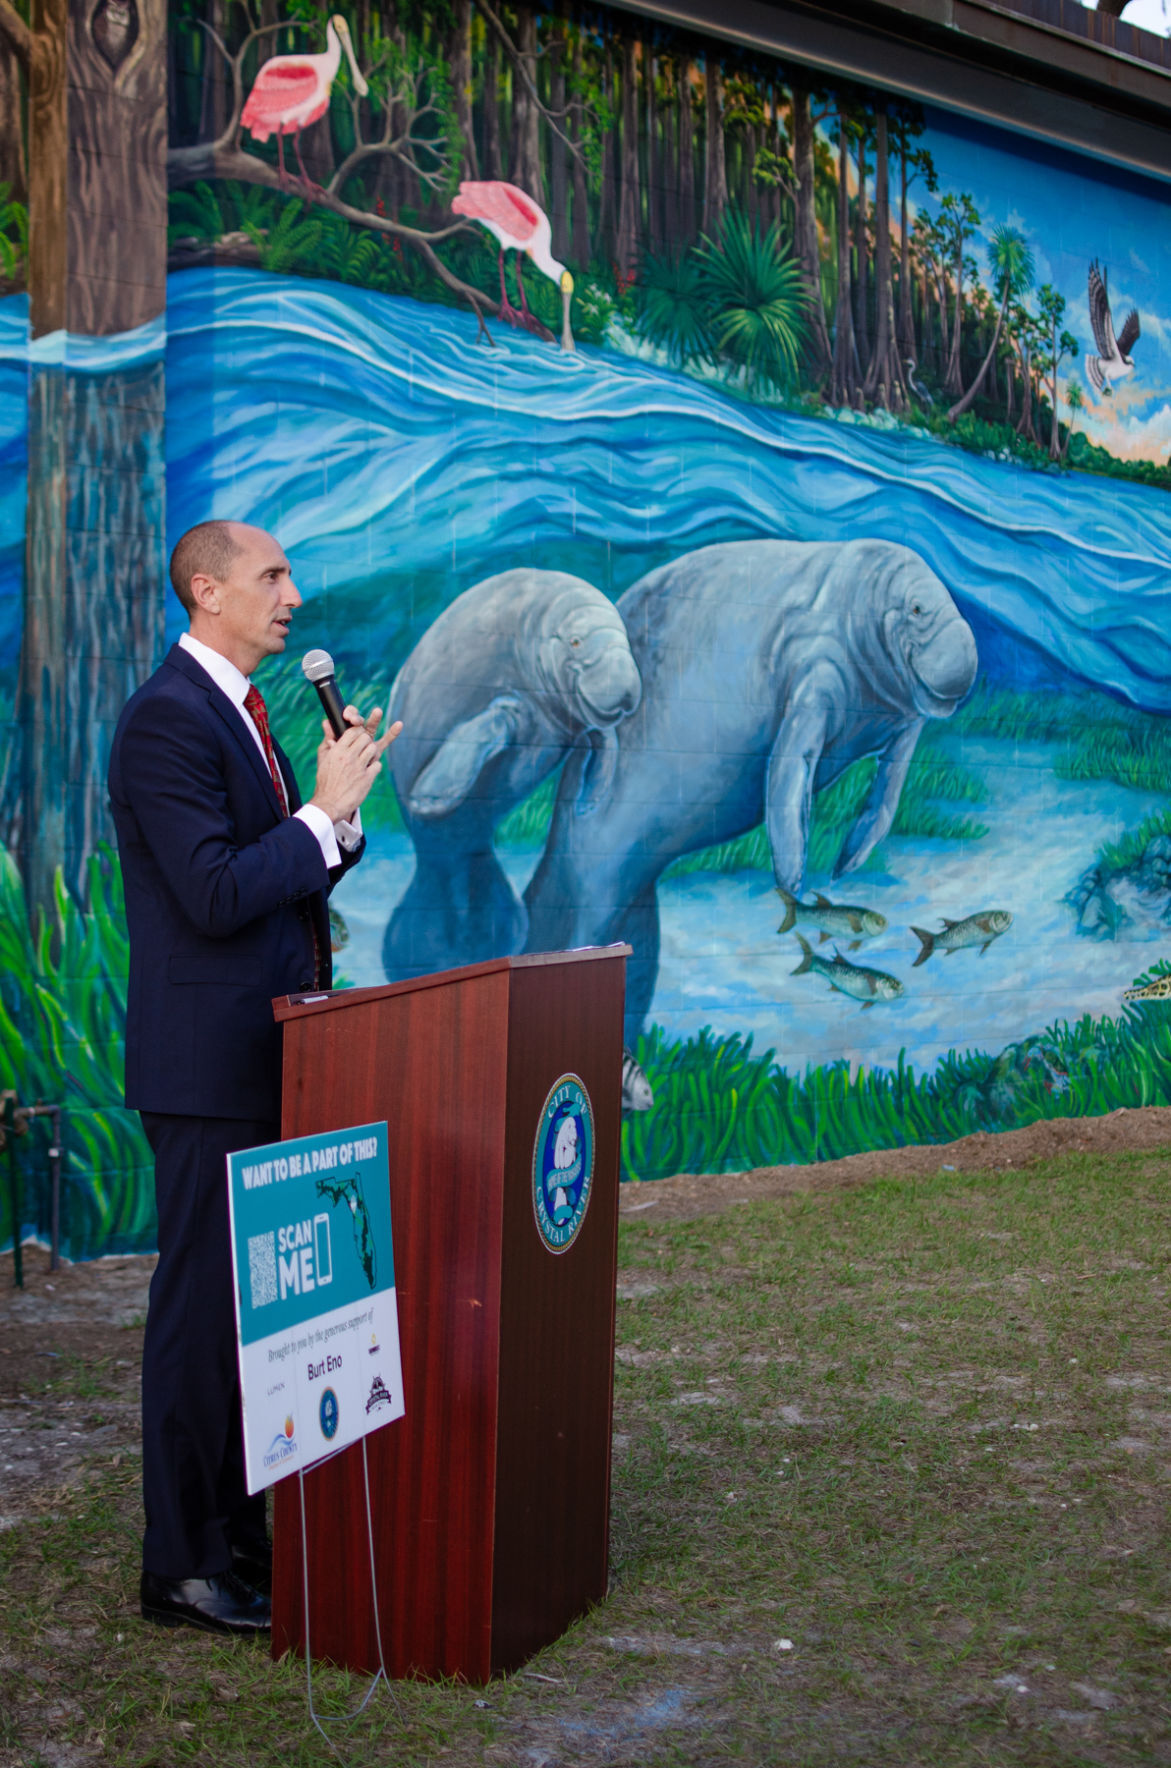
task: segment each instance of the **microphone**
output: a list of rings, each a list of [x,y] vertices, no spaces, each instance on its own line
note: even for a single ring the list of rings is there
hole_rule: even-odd
[[[322,649],[315,649],[305,654],[302,661],[302,669],[307,679],[316,689],[326,716],[336,737],[340,738],[349,727],[344,717],[344,702],[336,681],[333,659],[328,652]]]

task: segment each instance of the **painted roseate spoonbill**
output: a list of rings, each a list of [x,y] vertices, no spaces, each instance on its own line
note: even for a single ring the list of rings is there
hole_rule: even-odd
[[[1125,320],[1120,334],[1115,338],[1106,282],[1095,259],[1090,265],[1088,286],[1090,319],[1098,355],[1086,354],[1085,361],[1087,375],[1098,395],[1113,396],[1113,383],[1133,373],[1134,365],[1130,352],[1140,335],[1140,324],[1137,310],[1131,309]]]
[[[503,181],[463,181],[452,203],[453,212],[477,221],[495,237],[499,245],[499,270],[501,294],[501,317],[511,324],[537,331],[539,324],[529,312],[518,258],[515,272],[521,304],[519,312],[508,300],[503,256],[510,248],[530,257],[538,269],[560,287],[563,306],[563,320],[560,342],[563,349],[571,352],[575,347],[570,325],[570,304],[574,283],[570,272],[551,256],[551,222],[540,206],[519,187]]]
[[[320,119],[328,110],[332,85],[338,72],[343,48],[347,57],[355,87],[360,96],[367,96],[368,86],[357,66],[347,22],[340,14],[330,17],[326,29],[326,52],[319,54],[290,54],[273,57],[260,68],[243,109],[241,123],[257,141],[264,142],[275,132],[277,138],[280,181],[283,189],[287,183],[283,154],[283,135],[292,133],[303,182],[308,190],[316,188],[306,172],[301,155],[300,132]]]

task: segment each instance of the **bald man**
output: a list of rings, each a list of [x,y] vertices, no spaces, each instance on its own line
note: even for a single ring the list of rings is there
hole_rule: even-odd
[[[126,1040],[126,1104],[139,1110],[154,1156],[160,1257],[151,1285],[143,1358],[143,1478],[145,1517],[140,1609],[147,1620],[229,1633],[261,1633],[270,1623],[271,1552],[266,1533],[264,1496],[246,1494],[227,1202],[226,1154],[280,1137],[281,1042],[270,1008],[273,996],[331,986],[327,897],[334,884],[363,854],[359,812],[399,726],[378,737],[379,711],[366,719],[352,706],[340,740],[324,724],[312,797],[302,805],[289,761],[271,735],[263,699],[248,679],[265,657],[282,654],[300,598],[284,551],[269,533],[240,523],[206,522],[184,534],[171,557],[171,582],[188,615],[189,629],[123,711],[112,746],[108,783],[122,866],[130,944]]]

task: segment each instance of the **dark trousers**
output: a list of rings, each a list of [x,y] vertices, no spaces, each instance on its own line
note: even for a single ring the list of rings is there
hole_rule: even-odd
[[[232,1547],[255,1548],[266,1539],[264,1492],[250,1498],[246,1491],[226,1175],[226,1154],[280,1139],[279,1123],[142,1113],[143,1126],[155,1156],[159,1259],[150,1288],[142,1367],[144,1534],[143,1569],[165,1578],[207,1578],[230,1567]]]

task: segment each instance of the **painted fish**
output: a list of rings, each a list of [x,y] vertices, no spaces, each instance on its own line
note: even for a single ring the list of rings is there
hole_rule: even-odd
[[[1125,989],[1122,994],[1122,1001],[1171,1001],[1171,973],[1154,978],[1143,986]]]
[[[944,931],[934,933],[915,927],[911,928],[921,943],[921,949],[912,967],[922,964],[937,949],[947,954],[974,946],[980,946],[982,954],[995,939],[1005,933],[1012,924],[1013,914],[1002,909],[977,913],[957,922],[943,917]]]
[[[810,905],[800,902],[796,896],[779,886],[777,892],[785,906],[785,918],[777,931],[783,935],[802,925],[818,929],[820,944],[832,937],[843,941],[850,940],[849,950],[858,950],[863,940],[876,937],[886,929],[887,919],[877,911],[854,905],[835,905],[819,892],[814,892],[814,903]]]
[[[895,978],[877,970],[855,964],[842,957],[835,947],[832,961],[815,954],[808,942],[801,934],[796,934],[803,953],[802,961],[791,974],[798,975],[811,971],[823,976],[829,981],[832,988],[861,1001],[865,1010],[880,1001],[891,1001],[903,995],[905,986]]]
[[[621,1110],[623,1114],[648,1111],[653,1107],[654,1099],[653,1090],[645,1074],[629,1049],[623,1048]]]

